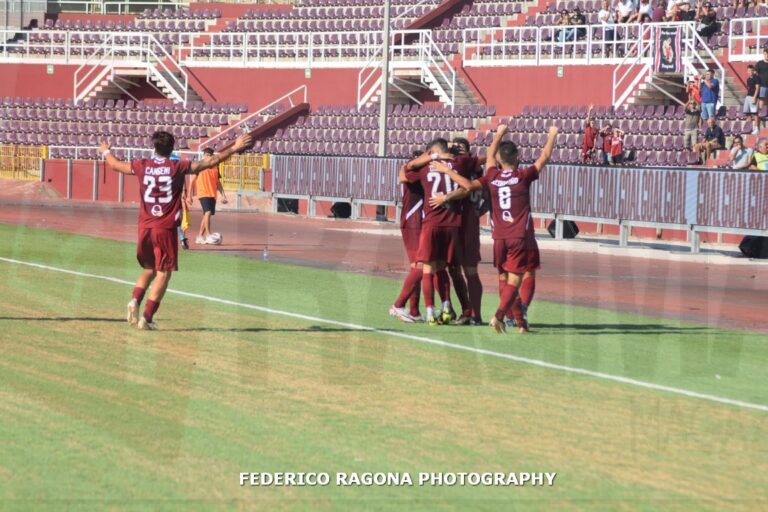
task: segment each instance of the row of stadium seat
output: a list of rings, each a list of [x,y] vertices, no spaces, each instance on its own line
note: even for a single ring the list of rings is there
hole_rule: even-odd
[[[186,107],[182,104],[175,104],[164,101],[147,101],[141,100],[137,102],[133,100],[92,99],[81,102],[76,105],[72,99],[59,98],[25,97],[27,98],[5,96],[0,106],[9,107],[27,107],[55,109],[84,110],[132,110],[152,112],[165,112],[214,113],[238,114],[247,112],[247,104],[189,102]]]
[[[208,26],[213,23],[203,20],[134,20],[124,21],[120,20],[115,22],[108,20],[103,22],[99,20],[58,20],[54,23],[52,19],[47,19],[43,28],[46,30],[67,31],[128,32],[139,31],[139,32],[152,31],[165,32],[163,31],[197,32],[205,31]]]

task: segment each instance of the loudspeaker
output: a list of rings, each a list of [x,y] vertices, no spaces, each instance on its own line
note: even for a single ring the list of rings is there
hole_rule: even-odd
[[[352,209],[351,207],[351,203],[343,202],[337,202],[332,205],[331,211],[331,216],[335,218],[350,218]]]
[[[572,239],[576,237],[579,233],[579,228],[575,222],[566,220],[567,221],[563,221],[563,239]],[[556,234],[556,220],[553,220],[549,225],[547,229],[551,237],[555,238]]]
[[[298,214],[299,210],[299,203],[298,199],[278,198],[277,209],[278,212],[283,213],[291,213]]]
[[[739,245],[739,248],[746,257],[758,259],[768,259],[768,237],[745,236]]]

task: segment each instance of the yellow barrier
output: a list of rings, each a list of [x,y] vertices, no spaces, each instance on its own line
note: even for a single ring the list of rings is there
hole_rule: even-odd
[[[0,144],[0,178],[5,179],[35,181],[40,179],[40,173],[41,161],[47,158],[47,146],[29,146]]]
[[[226,162],[220,165],[221,181],[223,188],[228,191],[234,191],[239,190],[256,192],[261,190],[261,185],[260,181],[261,171],[267,168],[269,161],[269,155],[265,154],[247,154],[243,155],[234,155]]]

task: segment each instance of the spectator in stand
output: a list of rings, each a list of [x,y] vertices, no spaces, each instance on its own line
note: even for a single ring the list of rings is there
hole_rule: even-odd
[[[575,29],[571,28],[557,29],[556,36],[557,41],[561,42],[572,41],[575,36]],[[566,9],[561,12],[561,16],[557,23],[557,26],[562,26],[566,27],[571,25],[571,19]]]
[[[768,171],[768,140],[762,139],[757,143],[756,149],[753,153],[750,167],[749,168],[753,170],[757,170]]]
[[[698,142],[698,138],[701,115],[701,110],[697,101],[690,95],[685,110],[685,118],[684,125],[685,129],[684,134],[684,145],[686,150],[691,151]]]
[[[702,119],[706,121],[711,118],[716,118],[716,105],[719,98],[720,90],[720,86],[719,81],[715,78],[712,70],[707,70],[700,83],[702,110]]]
[[[680,4],[675,3],[670,5],[667,11],[664,21],[673,22],[677,22],[682,21],[682,11],[680,8]]]
[[[584,39],[586,36],[586,18],[581,12],[579,7],[577,6],[574,10],[570,18],[570,24],[578,27],[576,30],[576,39]]]
[[[645,23],[651,21],[652,12],[653,12],[652,6],[649,0],[641,0],[637,8],[637,12],[631,16],[629,22]]]
[[[623,163],[623,141],[625,132],[618,128],[614,128],[611,137],[611,147],[608,162],[609,165],[617,165]]]
[[[590,105],[588,111],[584,127],[584,137],[582,145],[582,163],[595,163],[594,155],[596,143],[599,132],[594,126],[594,122],[592,118],[593,105]]]
[[[753,124],[753,129],[752,134],[759,134],[760,118],[758,112],[758,100],[760,89],[760,81],[755,68],[753,65],[748,65],[747,91],[743,106],[743,112],[748,120],[751,120]]]
[[[599,130],[599,134],[602,138],[602,142],[601,161],[604,165],[608,165],[608,160],[610,153],[611,147],[612,127],[610,123],[609,123]]]
[[[616,13],[614,9],[612,8],[609,0],[602,0],[602,7],[598,14],[598,22],[602,25],[605,54],[610,57],[614,53],[615,29],[615,21]]]
[[[700,76],[697,75],[692,78],[690,78],[687,86],[686,87],[686,91],[688,99],[694,99],[697,104],[701,104],[701,96],[699,83],[700,81]]]
[[[666,0],[658,0],[655,7],[652,12],[651,19],[652,22],[662,22],[665,20],[667,8],[667,4]]]
[[[700,36],[703,37],[709,38],[714,34],[720,30],[720,25],[717,21],[717,14],[711,3],[702,4],[700,0],[695,19],[698,23],[696,28]]]
[[[725,136],[721,127],[716,124],[716,120],[713,116],[707,119],[708,127],[704,136],[704,141],[699,143],[694,146],[694,150],[700,154],[700,161],[703,165],[709,159],[713,152],[725,147]]]
[[[768,104],[768,46],[763,51],[763,60],[757,63],[755,67],[760,83],[759,92],[759,106],[762,111]],[[760,111],[759,115],[763,113]]]
[[[628,23],[634,14],[636,9],[633,0],[618,0],[617,7],[617,21],[620,23]]]
[[[738,135],[734,137],[728,161],[728,165],[735,170],[741,170],[749,168],[752,160],[753,151],[750,149],[745,147],[741,136]]]

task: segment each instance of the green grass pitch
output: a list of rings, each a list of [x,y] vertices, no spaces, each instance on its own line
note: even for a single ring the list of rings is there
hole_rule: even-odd
[[[768,336],[536,301],[531,311],[533,334],[498,336],[486,328],[403,325],[386,314],[400,283],[389,280],[212,254],[184,253],[171,289],[274,310],[266,311],[179,294],[166,295],[157,317],[161,332],[139,332],[123,321],[131,285],[0,261],[0,509],[21,510],[361,510],[595,510],[753,510],[768,507],[768,412],[505,359],[504,354],[735,401],[768,405]],[[130,281],[139,273],[132,244],[0,224],[0,257]],[[397,486],[240,487],[240,472],[303,472],[326,472],[558,472],[552,487]],[[495,292],[486,294],[484,316],[489,318],[497,300]],[[472,351],[430,344],[418,337],[469,347]],[[337,323],[291,317],[293,313]]]

